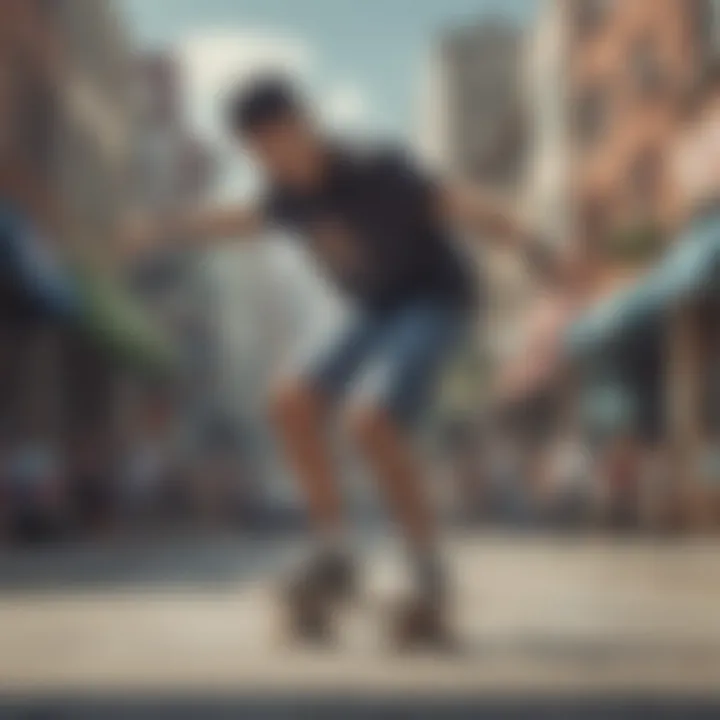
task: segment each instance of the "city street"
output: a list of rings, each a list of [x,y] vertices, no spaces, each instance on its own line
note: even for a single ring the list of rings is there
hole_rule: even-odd
[[[532,697],[554,699],[581,697],[644,698],[666,705],[687,698],[711,698],[720,691],[720,567],[717,542],[655,543],[637,540],[513,538],[492,535],[479,538],[455,537],[448,548],[459,577],[457,624],[464,642],[458,651],[444,655],[400,656],[387,646],[382,631],[384,601],[397,587],[397,555],[384,545],[369,552],[373,586],[362,603],[345,618],[337,647],[321,651],[289,647],[283,638],[272,599],[273,581],[291,553],[286,543],[206,539],[134,554],[123,550],[54,550],[50,555],[3,559],[0,565],[4,588],[0,597],[0,684],[7,698],[77,697],[124,698],[201,696],[254,699],[363,697],[427,699]],[[72,569],[73,561],[85,560],[85,570]]]
[[[720,0],[365,0],[0,0],[0,720],[351,718],[570,720],[720,718]],[[304,644],[291,638],[280,599],[297,560],[347,548],[361,556],[361,594],[338,609],[328,643]],[[424,612],[398,614],[411,574],[422,592],[442,595],[444,568],[425,501],[451,526],[441,550],[449,565],[449,624],[457,643],[411,650],[397,648],[397,619],[423,625]],[[318,591],[311,582],[294,593],[310,626]],[[319,562],[317,571],[334,586],[336,563]],[[343,511],[358,536],[345,538]]]

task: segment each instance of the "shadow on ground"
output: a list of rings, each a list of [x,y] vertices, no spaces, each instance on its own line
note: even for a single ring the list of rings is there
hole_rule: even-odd
[[[606,698],[585,697],[556,699],[527,697],[517,700],[498,698],[419,699],[415,698],[388,700],[348,697],[318,699],[264,698],[212,699],[141,699],[113,698],[89,699],[65,697],[59,698],[0,700],[0,720],[246,720],[364,720],[368,718],[387,720],[484,720],[574,720],[578,718],[596,720],[714,720],[720,716],[720,700],[687,699],[670,701],[642,697]]]

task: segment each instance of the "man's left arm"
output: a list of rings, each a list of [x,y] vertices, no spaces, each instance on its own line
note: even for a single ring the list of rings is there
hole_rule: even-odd
[[[452,225],[489,243],[504,246],[513,251],[523,255],[534,271],[545,273],[551,270],[552,261],[538,234],[525,217],[505,198],[480,187],[464,184],[447,183],[439,189],[440,212],[445,220]]]
[[[506,199],[485,189],[465,184],[456,184],[446,183],[439,192],[440,211],[445,219],[453,225],[467,232],[481,236],[485,241],[507,244],[513,247],[523,246],[536,240],[528,224]]]

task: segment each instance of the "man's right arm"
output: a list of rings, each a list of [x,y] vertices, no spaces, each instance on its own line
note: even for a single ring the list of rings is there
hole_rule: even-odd
[[[123,233],[122,244],[129,255],[142,254],[165,245],[186,244],[192,247],[208,246],[218,242],[235,240],[255,237],[261,233],[265,224],[263,212],[258,208],[253,206],[231,206],[227,207],[200,208],[183,211],[159,218],[142,218],[131,221]]]

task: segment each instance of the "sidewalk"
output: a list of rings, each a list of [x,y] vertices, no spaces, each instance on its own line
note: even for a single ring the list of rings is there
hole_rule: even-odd
[[[645,542],[567,539],[454,538],[448,549],[459,577],[457,624],[467,645],[459,655],[399,657],[387,649],[381,632],[383,598],[391,594],[397,573],[394,555],[380,551],[366,602],[346,618],[337,650],[315,651],[288,647],[280,634],[269,580],[185,589],[181,586],[0,593],[0,692],[32,695],[57,692],[135,695],[151,692],[178,693],[321,695],[331,693],[441,697],[455,694],[614,695],[637,693],[660,698],[720,694],[720,545],[707,542],[655,545]]]

